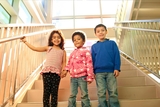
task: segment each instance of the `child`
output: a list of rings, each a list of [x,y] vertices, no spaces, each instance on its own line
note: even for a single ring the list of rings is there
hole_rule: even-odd
[[[60,81],[60,75],[62,68],[63,70],[66,64],[66,53],[64,49],[64,40],[60,31],[55,30],[53,31],[52,31],[49,37],[48,42],[48,46],[40,47],[36,47],[30,44],[26,41],[26,37],[25,37],[21,39],[28,47],[34,51],[41,52],[47,52],[46,61],[42,70],[40,74],[42,74],[43,78],[43,90],[44,88],[43,95],[43,107],[49,107],[49,102],[50,96],[51,94],[51,107],[57,107],[58,90]]]
[[[107,29],[105,25],[101,24],[98,24],[94,29],[95,34],[99,39],[99,41],[91,46],[91,51],[93,63],[95,76],[98,93],[98,95],[99,107],[120,107],[118,99],[117,86],[116,77],[119,75],[121,62],[120,61],[120,54],[117,46],[115,42],[111,40],[105,38],[107,33]],[[108,103],[110,104],[107,104],[106,97],[106,89],[108,92],[109,96]]]
[[[83,46],[85,42],[85,34],[80,31],[77,31],[73,33],[72,38],[73,43],[76,48],[71,54],[69,58],[67,66],[65,68],[66,71],[63,72],[63,77],[65,76],[68,71],[70,73],[71,81],[70,79],[71,87],[71,94],[69,98],[68,105],[68,107],[76,107],[76,96],[78,92],[78,87],[79,87],[81,91],[81,95],[82,107],[90,107],[90,100],[88,94],[87,82],[89,84],[93,81],[94,77],[92,61],[91,55],[89,50],[85,47],[83,47]]]

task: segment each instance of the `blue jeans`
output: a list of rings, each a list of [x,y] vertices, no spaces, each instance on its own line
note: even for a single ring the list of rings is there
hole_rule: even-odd
[[[87,77],[80,77],[78,78],[71,78],[71,82],[70,80],[71,84],[71,94],[68,101],[68,107],[76,107],[76,96],[78,92],[78,86],[80,88],[81,92],[81,103],[82,107],[90,107],[90,100],[88,94],[87,81],[86,81],[83,79]]]
[[[97,107],[120,107],[118,99],[117,84],[116,78],[115,78],[113,73],[109,73],[105,72],[106,73],[96,73],[96,82],[98,93],[97,91],[98,97],[99,106]],[[108,101],[108,103],[107,105],[106,96],[106,89],[108,92],[109,97]]]

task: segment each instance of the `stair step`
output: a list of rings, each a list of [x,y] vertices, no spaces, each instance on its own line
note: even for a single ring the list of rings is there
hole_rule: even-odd
[[[123,77],[118,77],[117,80],[118,86],[135,86],[139,85],[137,86],[141,85],[145,85],[145,77],[139,77],[141,76],[137,77],[125,77],[121,78]],[[70,88],[70,80],[64,80],[62,79],[60,83],[59,89],[64,88]],[[41,80],[36,80],[32,88],[33,89],[43,89],[43,81]],[[92,83],[87,86],[89,87],[96,87],[96,83],[94,80]]]
[[[19,107],[43,107],[43,104],[41,103],[33,103],[27,102],[29,103],[20,103],[16,106]],[[63,101],[65,102],[58,102],[58,107],[67,107],[68,103],[68,101]],[[96,99],[95,101],[91,101],[91,107],[97,107],[98,106],[98,102]],[[77,100],[76,107],[81,107],[81,103],[82,102],[78,101]]]
[[[137,70],[135,69],[122,69],[120,73],[119,77],[130,77],[137,76]],[[69,72],[66,77],[61,79],[61,81],[69,80],[70,78]],[[42,80],[42,77],[41,74],[38,80]]]
[[[119,77],[130,77],[137,76],[137,72],[134,68],[133,70],[121,70]]]
[[[141,100],[120,100],[120,106],[123,107],[160,107],[160,99],[145,99]]]
[[[160,103],[160,99],[152,99],[138,100],[125,100],[119,99],[120,105],[120,107],[159,107]],[[35,103],[28,102],[24,102],[26,103],[20,103],[16,106],[19,107],[43,107],[43,104],[42,103],[38,103],[34,102]],[[67,107],[68,103],[68,101],[63,101],[65,102],[58,102],[58,107]],[[91,100],[91,107],[98,107],[98,101],[96,100]],[[79,101],[77,101],[77,107],[81,107],[81,102]]]
[[[156,87],[151,85],[152,86],[146,85],[148,86],[136,86],[132,87],[134,86],[130,87],[123,87],[125,86],[121,87],[118,87],[119,98],[122,99],[143,99],[156,98]]]
[[[145,85],[146,83],[145,77],[141,76],[137,76],[139,71],[127,62],[128,61],[122,60],[122,63],[120,75],[117,78],[118,90],[120,105],[122,107],[160,107],[160,99],[157,99],[156,92],[156,87],[153,85]],[[17,105],[17,107],[43,107],[42,101],[43,97],[43,90],[42,75],[41,77],[40,75],[39,80],[36,80],[31,90],[28,90],[25,96],[24,97],[22,102]],[[70,94],[70,75],[68,74],[65,78],[61,79],[60,86],[59,85],[58,107],[67,107],[68,103],[68,99]],[[97,91],[95,79],[92,84],[88,85],[89,92],[89,96],[91,100],[91,107],[98,107],[97,95]],[[77,96],[77,107],[81,107],[81,94],[79,89]],[[108,100],[108,96],[107,94],[107,98]]]
[[[59,89],[68,88],[70,88],[70,79],[62,80],[64,79],[62,79],[59,86]],[[43,81],[41,80],[36,80],[32,88],[33,89],[43,89]],[[88,87],[96,87],[96,83],[95,80],[90,84],[89,83]]]
[[[132,70],[137,69],[135,67],[129,64],[124,64],[121,66],[121,70]]]
[[[130,86],[126,87],[125,86],[121,87],[118,87],[119,98],[122,99],[143,99],[156,98],[156,87],[154,86],[136,86],[128,87]],[[27,94],[26,95],[27,102],[41,102],[42,100],[42,96],[43,90],[28,90]],[[67,101],[70,94],[70,90],[69,88],[67,89],[59,89],[59,101]],[[97,89],[95,88],[90,87],[88,88],[89,92],[89,95],[91,100],[97,100]],[[77,100],[80,100],[80,91],[79,91],[77,96]]]
[[[136,86],[145,85],[145,77],[141,76],[137,77],[118,77],[117,80],[117,85],[120,86]]]

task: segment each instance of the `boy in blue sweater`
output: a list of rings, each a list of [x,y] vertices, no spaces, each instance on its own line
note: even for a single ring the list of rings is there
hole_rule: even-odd
[[[106,38],[107,30],[106,26],[102,24],[98,24],[94,29],[95,34],[99,39],[100,40],[96,43],[92,45],[91,50],[92,57],[94,69],[95,77],[97,88],[99,106],[97,107],[120,107],[118,99],[117,84],[116,77],[119,75],[121,62],[120,59],[120,55],[118,47],[114,41],[107,39]],[[109,97],[108,99],[108,103],[107,105],[106,96],[106,89],[108,92]]]

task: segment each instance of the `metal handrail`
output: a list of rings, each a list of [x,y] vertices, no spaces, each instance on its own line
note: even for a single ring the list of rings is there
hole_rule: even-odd
[[[44,26],[48,27],[49,26],[53,26],[54,28],[54,25],[52,24],[0,24],[0,27],[16,27],[21,26],[19,27],[32,26]]]
[[[113,28],[118,31],[119,29],[119,32],[124,33],[125,36],[127,36],[127,34],[130,34],[131,37],[131,35],[135,36],[136,34],[133,33],[132,35],[132,32],[137,31],[138,31],[137,33],[141,32],[145,34],[146,35],[151,33],[152,35],[153,33],[153,37],[159,35],[160,31],[159,26],[158,28],[160,21],[160,19],[155,19],[153,20],[137,20],[127,21],[115,22],[115,26]],[[132,54],[131,55],[135,53],[133,52],[129,54],[130,53],[126,53],[122,52],[123,50],[123,49],[122,47],[122,51],[119,52],[127,57],[133,62],[142,67],[148,71],[153,74],[157,77],[160,78],[160,74],[159,76],[157,69],[157,66],[159,66],[158,64],[154,70],[152,65],[149,66],[144,64],[146,64],[147,63],[142,64],[144,63],[140,62],[140,59],[136,60],[137,59],[133,59],[135,58],[128,55]],[[153,29],[152,26],[150,27],[145,26],[148,24],[149,25],[155,24],[156,28],[153,25]],[[120,40],[119,43],[121,46],[124,45]],[[121,34],[119,34],[118,36],[120,39]],[[154,71],[156,68],[156,72],[154,72]],[[131,43],[131,45],[135,45],[133,44]],[[136,53],[136,55],[138,54],[140,53]],[[158,59],[159,61],[159,58],[157,55]],[[156,49],[158,49],[157,47]],[[143,25],[144,24],[146,25]],[[129,31],[131,32],[128,32]],[[118,32],[117,33],[118,35]],[[123,37],[122,38],[123,40]],[[125,42],[126,44],[126,41]]]
[[[141,22],[160,22],[160,19],[152,19],[150,20],[135,20],[125,21],[115,22],[115,24],[130,23]]]
[[[40,27],[38,26],[47,27],[45,28],[49,27],[48,28],[48,30],[45,30],[45,29],[41,31],[36,31],[31,33],[23,34],[18,34],[11,36],[13,37],[0,38],[0,46],[3,42],[4,43],[20,39],[25,36],[28,37],[36,35],[38,36],[39,35],[44,34],[44,35],[48,33],[49,32],[54,31],[52,30],[56,30],[58,29],[51,27],[54,25],[50,26],[47,26],[43,25],[37,24],[37,26],[35,26],[35,24],[31,26],[36,27]],[[28,78],[28,76],[25,81],[21,84],[20,83],[20,87],[16,89],[13,94],[9,97],[7,97],[3,103],[2,101],[2,105],[1,104],[2,107],[6,105],[7,103],[12,102],[12,101],[8,101],[11,100],[13,100],[13,103],[14,103],[14,99],[11,99],[15,97],[15,93],[19,90],[19,88],[25,84]],[[5,25],[1,28],[5,27],[3,28],[11,28],[9,26],[13,27],[14,26],[18,26],[22,28],[24,26],[28,27],[26,26],[28,25],[21,25],[23,26],[17,25],[13,25],[15,24],[11,25],[8,25],[10,26]],[[17,47],[17,51],[20,51],[18,49],[20,48]],[[18,63],[19,63],[19,61],[15,62]],[[2,26],[1,24],[0,26]]]
[[[152,73],[157,77],[160,78],[160,76],[155,73],[151,70],[138,61],[137,61],[127,54],[120,50],[119,50],[121,54],[126,56],[130,59],[137,64],[139,64],[139,65],[147,70]]]
[[[9,41],[19,39],[25,36],[30,36],[43,33],[49,32],[55,30],[55,28],[53,29],[51,29],[37,32],[25,34],[18,36],[11,37],[5,38],[0,39],[0,43],[8,42]]]
[[[160,30],[147,29],[140,28],[136,28],[126,27],[121,27],[115,26],[112,28],[119,28],[132,30],[138,30],[142,31],[155,32],[160,32]]]

